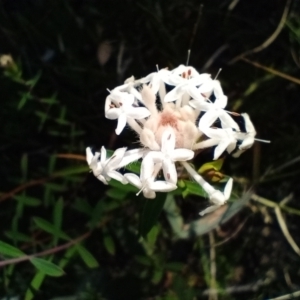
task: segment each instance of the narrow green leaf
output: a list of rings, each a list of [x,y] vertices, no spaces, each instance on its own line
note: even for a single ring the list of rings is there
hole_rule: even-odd
[[[33,278],[30,284],[30,288],[27,289],[25,296],[25,300],[31,300],[35,297],[34,296],[32,289],[36,290],[37,291],[39,290],[46,276],[46,275],[44,272],[38,271],[37,272]]]
[[[103,241],[105,247],[108,253],[112,255],[115,255],[115,244],[113,239],[107,232],[104,236]]]
[[[30,92],[26,92],[28,93],[22,93],[22,96],[18,104],[17,109],[20,110],[23,108],[27,101],[27,100],[31,98]]]
[[[23,181],[26,181],[27,177],[28,165],[28,156],[26,153],[22,155],[21,162],[21,169],[22,177]]]
[[[155,199],[144,199],[140,200],[143,201],[142,206],[139,223],[139,235],[145,238],[150,230],[155,225],[162,210],[166,199],[167,194],[165,193],[157,193],[157,195]]]
[[[14,257],[19,257],[26,256],[26,254],[22,251],[17,248],[6,243],[2,241],[0,241],[0,253],[7,256]]]
[[[60,229],[61,228],[62,220],[63,209],[64,203],[62,198],[59,198],[59,199],[56,203],[54,207],[53,214],[53,220],[54,226],[58,229]]]
[[[157,225],[153,226],[152,228],[147,235],[147,241],[150,246],[154,246],[155,243],[158,235],[160,231],[160,227]]]
[[[185,199],[189,194],[191,194],[203,197],[207,197],[207,194],[199,184],[195,182],[184,180],[185,188],[182,194]]]
[[[26,85],[30,86],[32,88],[34,87],[40,78],[42,74],[42,73],[40,70],[33,78],[27,81],[26,80]]]
[[[64,272],[60,267],[56,265],[51,262],[44,259],[38,258],[31,258],[30,261],[38,270],[46,274],[47,275],[57,277],[61,276],[65,273]]]
[[[97,261],[93,255],[84,247],[81,245],[76,245],[76,248],[78,252],[82,259],[89,268],[95,268],[99,266],[98,262]]]
[[[74,256],[75,253],[77,253],[77,249],[76,245],[73,246],[67,249],[65,253],[64,254],[63,258],[59,261],[58,266],[61,268],[65,268],[65,266],[69,263],[70,259]]]
[[[29,236],[19,232],[7,231],[5,231],[5,235],[9,238],[15,241],[26,242],[31,242],[32,240],[33,239]]]
[[[41,205],[41,200],[33,197],[31,197],[24,195],[17,195],[13,197],[15,198],[14,199],[18,201],[18,202],[23,204],[24,205],[29,206],[33,206],[33,207]]]
[[[93,211],[93,209],[87,201],[83,199],[76,198],[75,201],[75,203],[71,206],[75,209],[83,213],[88,215],[88,216],[92,215]]]
[[[89,167],[87,166],[77,166],[75,167],[67,168],[54,173],[57,176],[67,176],[77,174],[83,173],[87,173],[89,171]]]
[[[59,229],[57,228],[49,222],[48,221],[38,217],[34,217],[33,220],[36,225],[41,229],[53,235],[53,236],[61,238],[66,240],[70,240],[70,237],[63,232]]]

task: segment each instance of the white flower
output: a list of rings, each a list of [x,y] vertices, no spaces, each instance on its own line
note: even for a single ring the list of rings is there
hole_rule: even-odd
[[[156,197],[156,192],[167,192],[175,190],[177,188],[176,184],[171,183],[166,181],[160,181],[162,180],[154,181],[162,165],[158,163],[154,164],[153,162],[147,164],[147,160],[152,159],[149,157],[145,157],[143,161],[144,165],[141,169],[140,177],[135,174],[129,173],[124,175],[126,179],[140,190],[137,195],[142,191],[145,198],[152,199]]]
[[[177,182],[177,173],[176,169],[175,162],[180,161],[184,161],[192,159],[194,156],[194,152],[188,149],[180,148],[175,149],[175,143],[176,143],[174,131],[168,126],[164,131],[162,135],[161,146],[161,151],[150,151],[145,157],[142,164],[142,168],[150,168],[152,164],[161,163],[164,175],[166,181],[176,184]]]
[[[149,83],[149,85],[154,94],[156,94],[159,90],[163,88],[165,91],[165,87],[163,79],[169,77],[170,73],[171,72],[166,69],[162,69],[158,71],[151,73],[147,76],[139,80],[142,83]]]
[[[106,118],[111,119],[118,119],[118,124],[116,130],[116,134],[119,135],[125,127],[127,122],[129,118],[136,119],[143,119],[151,115],[148,109],[144,107],[134,107],[133,104],[135,99],[133,95],[126,92],[121,92],[117,90],[113,90],[110,95],[106,98],[105,109],[105,114]]]
[[[204,190],[208,195],[210,200],[214,205],[211,206],[199,213],[202,215],[211,212],[215,210],[222,205],[226,203],[226,202],[229,198],[231,193],[233,182],[232,178],[230,178],[226,184],[223,194],[221,191],[217,190],[214,188],[199,175],[188,163],[184,162],[180,163],[183,165],[188,172],[193,178]]]
[[[210,74],[202,73],[204,74],[200,74],[192,67],[182,65],[177,68],[173,70],[170,76],[163,77],[164,82],[172,86],[176,87],[167,94],[164,99],[165,102],[171,102],[177,100],[181,101],[181,98],[186,94],[193,98],[202,100],[204,96],[202,96],[197,88],[199,86],[205,82],[211,79]]]
[[[107,155],[106,150],[103,146],[101,149],[101,154],[97,151],[94,156],[89,146],[86,150],[86,156],[88,164],[92,171],[95,176],[96,177],[105,184],[107,185],[111,178],[126,184],[127,182],[123,175],[115,170],[120,168],[120,164],[123,158],[127,148],[120,148],[115,151],[111,157],[107,159]],[[100,156],[100,161],[98,160]]]
[[[106,158],[106,151],[104,147],[93,155],[89,147],[87,151],[87,161],[95,176],[105,184],[112,178],[125,184],[129,182],[138,188],[146,198],[154,198],[157,192],[168,192],[176,189],[178,178],[176,163],[180,163],[201,186],[206,192],[213,205],[204,210],[201,214],[209,213],[222,205],[229,199],[233,181],[229,179],[223,191],[217,190],[207,182],[186,162],[201,152],[196,150],[215,146],[214,159],[219,158],[226,151],[234,156],[238,156],[253,144],[256,132],[248,115],[231,113],[224,110],[227,104],[227,97],[223,92],[220,81],[211,79],[210,74],[199,74],[193,67],[181,65],[172,71],[162,69],[136,81],[133,76],[127,79],[124,84],[113,89],[107,97],[105,104],[105,116],[109,119],[117,119],[118,123],[115,132],[119,135],[127,124],[136,133],[143,148],[126,151],[126,148],[117,149],[110,158]],[[142,160],[140,175],[128,173],[123,176],[117,170],[137,160]],[[243,118],[245,124],[246,132],[242,132],[237,122],[230,116],[235,114],[239,118]],[[159,173],[162,169],[164,180],[159,179]],[[172,90],[167,93],[166,92],[171,86]]]

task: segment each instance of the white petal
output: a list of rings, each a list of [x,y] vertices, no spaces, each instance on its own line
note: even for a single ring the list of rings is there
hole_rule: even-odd
[[[106,179],[105,179],[103,175],[99,175],[98,177],[97,175],[97,179],[98,179],[106,185],[108,185],[108,183]]]
[[[125,152],[125,154],[122,160],[119,165],[120,167],[120,168],[125,166],[131,163],[140,159],[146,152],[146,150],[141,148],[139,149],[133,149]]]
[[[149,188],[153,190],[153,191],[160,192],[169,192],[175,190],[177,188],[176,184],[170,183],[171,182],[161,181],[156,181],[149,184]]]
[[[149,152],[144,158],[142,162],[140,176],[141,181],[143,182],[152,178],[154,174],[154,166],[155,162],[153,160],[151,156],[148,155],[152,152]]]
[[[218,159],[226,149],[228,146],[228,142],[227,140],[223,140],[221,141],[220,141],[219,145],[215,148],[214,155],[214,160]]]
[[[176,149],[172,152],[171,157],[173,161],[184,161],[192,159],[194,156],[194,151],[187,149],[180,148]]]
[[[107,175],[111,178],[116,180],[124,184],[127,184],[127,180],[125,179],[123,175],[116,171],[110,171],[106,173],[108,174]]]
[[[135,119],[142,119],[147,117],[151,114],[149,110],[147,108],[143,107],[131,107],[130,110],[126,111],[126,114],[130,117],[134,118]]]
[[[143,190],[143,194],[145,198],[150,199],[154,199],[156,197],[156,193],[152,190],[148,188],[146,188]]]
[[[174,150],[176,141],[175,138],[174,130],[169,127],[170,128],[165,129],[162,135],[161,146],[161,151],[164,153],[170,153]]]
[[[123,130],[126,125],[127,120],[126,115],[127,114],[123,113],[118,117],[118,122],[117,127],[115,131],[118,136]]]
[[[124,147],[116,150],[115,151],[111,157],[110,156],[108,163],[107,161],[108,166],[106,166],[110,169],[116,169],[120,168],[120,164],[125,154],[127,148],[125,147]]]
[[[206,134],[206,129],[210,127],[218,118],[219,115],[217,111],[215,110],[210,110],[212,111],[207,111],[201,118],[199,122],[199,128],[202,132]]]
[[[238,125],[228,113],[223,110],[220,110],[219,117],[221,121],[222,128],[232,128],[238,131],[240,130],[240,129]]]
[[[196,88],[197,87],[190,84],[188,85],[187,86],[186,91],[193,99],[202,100],[203,98],[203,96],[198,92],[200,91]]]
[[[201,74],[192,78],[191,80],[190,78],[190,84],[195,85],[193,86],[198,86],[202,84],[208,80],[211,80],[211,75],[206,73],[202,73],[204,74]],[[198,71],[197,73],[199,74]]]
[[[216,210],[221,206],[219,205],[213,205],[209,207],[199,213],[201,216],[206,215],[204,214],[210,213]]]
[[[216,190],[208,196],[210,196],[210,201],[214,204],[219,205],[223,205],[226,201],[227,200],[222,192],[218,190]]]
[[[233,180],[231,177],[226,184],[224,191],[224,195],[226,200],[228,200],[230,197],[232,189],[233,184]]]
[[[221,96],[220,96],[217,98],[216,99],[214,103],[218,108],[225,108],[227,104],[227,100],[228,100],[227,96],[223,95]]]
[[[120,108],[112,107],[114,108],[110,108],[106,111],[105,112],[105,117],[108,119],[112,120],[117,119],[122,112]]]
[[[175,163],[170,160],[172,159],[165,159],[163,162],[163,171],[165,179],[165,180],[174,184],[178,183],[177,182],[177,173]]]
[[[90,165],[93,157],[95,156],[93,154],[90,147],[87,147],[86,150],[86,158],[88,165]]]
[[[130,183],[139,189],[143,188],[142,187],[142,184],[140,178],[135,174],[131,173],[128,173],[124,174],[124,176],[129,183]]]
[[[199,93],[202,94],[211,94],[213,90],[213,80],[211,80],[211,78],[207,79],[198,89]]]
[[[178,86],[176,87],[165,95],[164,100],[164,102],[171,102],[177,100],[182,96],[183,92],[182,87],[180,86]]]
[[[104,146],[102,146],[101,149],[101,164],[104,165],[106,160],[107,154],[106,150]]]
[[[243,141],[241,145],[239,147],[240,150],[242,150],[250,148],[253,144],[254,142],[254,138],[251,136],[247,136]]]
[[[254,136],[256,135],[256,132],[252,122],[251,121],[248,114],[247,113],[243,113],[241,114],[244,119],[245,123],[245,127],[247,132],[248,133]]]

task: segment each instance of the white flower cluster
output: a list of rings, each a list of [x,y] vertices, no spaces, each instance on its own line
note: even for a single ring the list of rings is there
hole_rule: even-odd
[[[201,212],[202,215],[214,210],[229,199],[232,187],[232,178],[227,182],[223,192],[217,190],[202,178],[188,163],[200,149],[216,146],[214,152],[214,159],[218,159],[224,152],[231,153],[236,157],[253,145],[256,132],[247,114],[238,115],[243,121],[247,131],[242,131],[229,112],[223,109],[227,106],[227,98],[224,94],[219,81],[213,80],[209,74],[199,74],[193,67],[181,65],[173,70],[162,69],[138,80],[133,77],[126,80],[124,84],[111,90],[105,102],[105,115],[107,119],[117,120],[116,134],[120,135],[127,123],[138,135],[141,148],[130,150],[123,148],[117,149],[111,157],[107,158],[106,150],[102,146],[101,153],[97,152],[93,154],[90,148],[86,149],[88,163],[95,176],[105,184],[112,178],[125,184],[130,183],[138,188],[146,198],[155,198],[155,192],[168,192],[177,189],[177,176],[176,163],[180,163],[197,183],[207,192],[209,198],[213,205]],[[142,158],[140,175],[128,173],[122,174],[117,171],[126,165]],[[163,174],[163,180],[157,178],[161,169]]]

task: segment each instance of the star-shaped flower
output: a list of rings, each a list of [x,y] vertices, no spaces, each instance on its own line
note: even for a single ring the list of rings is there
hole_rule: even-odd
[[[200,74],[192,67],[182,65],[172,71],[171,75],[163,78],[164,82],[172,86],[176,87],[167,94],[164,99],[165,102],[169,102],[177,100],[182,98],[186,94],[194,99],[202,100],[203,97],[196,87],[211,79],[210,74],[205,74],[207,73]]]
[[[97,151],[94,156],[89,146],[86,150],[86,156],[87,162],[94,175],[102,182],[107,185],[111,178],[126,184],[127,182],[123,175],[115,170],[119,168],[127,148],[120,148],[115,151],[111,157],[107,158],[107,153],[105,147],[101,147],[101,154]],[[100,162],[99,160],[100,157]]]
[[[109,96],[107,96],[105,106],[105,114],[106,118],[111,119],[118,119],[118,123],[117,127],[115,131],[118,136],[122,131],[126,125],[128,118],[137,119],[143,119],[149,116],[151,112],[147,108],[143,107],[135,107],[133,106],[135,99],[133,95],[126,92],[121,92],[117,90],[112,90]]]
[[[161,164],[159,163],[154,164],[152,161],[149,165],[146,160],[151,160],[150,156],[149,158],[145,157],[142,163],[146,163],[147,168],[145,165],[141,168],[141,172],[140,177],[132,173],[128,173],[124,175],[127,181],[139,189],[138,196],[140,192],[143,192],[144,197],[147,198],[152,199],[156,197],[156,192],[169,192],[174,190],[177,188],[176,184],[171,183],[166,181],[159,180],[155,181],[157,174],[161,168]]]

